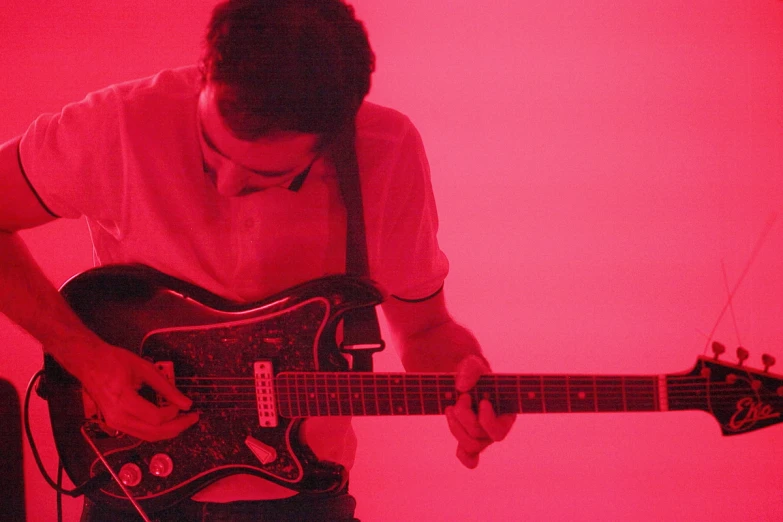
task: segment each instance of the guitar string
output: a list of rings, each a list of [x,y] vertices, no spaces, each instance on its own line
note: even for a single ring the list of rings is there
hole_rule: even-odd
[[[631,383],[621,384],[584,382],[564,384],[541,383],[528,383],[518,384],[509,382],[503,383],[486,383],[480,383],[472,389],[483,391],[495,389],[509,391],[523,390],[523,392],[538,391],[554,392],[562,390],[570,391],[615,390],[637,391],[646,390],[653,394],[659,387],[659,383]],[[309,383],[281,381],[277,381],[274,385],[278,393],[283,393],[292,388],[313,390],[340,391],[384,389],[390,389],[398,391],[410,391],[414,393],[420,390],[430,390],[447,391],[455,389],[453,381],[446,385],[440,385],[412,383],[400,384],[379,382],[351,383]],[[666,387],[669,393],[686,392],[703,389],[719,389],[723,388],[736,389],[739,384],[723,381],[711,382],[694,380],[690,382],[671,383]],[[180,384],[174,381],[178,388],[185,390],[199,390],[239,389],[256,390],[256,384],[222,384],[218,385],[202,384]],[[737,381],[748,387],[747,383],[743,381]]]
[[[412,381],[423,379],[435,380],[439,382],[456,380],[453,375],[443,376],[430,376],[426,374],[406,374],[398,375],[384,374],[358,375],[351,373],[324,374],[307,372],[295,373],[286,372],[275,376],[274,380],[311,379],[326,382],[331,379],[333,383],[336,379],[370,381],[370,382],[387,380]],[[577,380],[605,382],[610,380],[631,381],[653,381],[657,382],[660,376],[656,375],[650,376],[585,376],[581,375],[571,376],[551,374],[542,376],[514,375],[494,374],[496,375],[479,377],[481,381],[503,380],[516,382],[517,380],[535,382],[550,379],[567,379],[572,382]],[[176,376],[175,380],[182,381],[238,380],[242,382],[255,382],[255,377],[239,376],[234,377],[228,376],[212,376],[194,377]],[[665,375],[667,381],[683,382],[691,380],[706,381],[705,377],[696,375],[676,376]],[[757,375],[748,371],[743,371],[742,374]],[[768,375],[758,375],[764,378]]]
[[[597,400],[599,404],[605,405],[610,404],[649,404],[655,402],[656,397],[651,395],[647,397],[623,397],[619,395],[608,397],[596,397],[591,394],[586,394],[582,397],[566,395],[527,397],[514,393],[502,393],[484,397],[480,397],[502,402],[543,403],[567,403],[578,404],[591,403]],[[331,404],[352,403],[353,399],[366,399],[366,397],[357,397],[349,395],[329,397],[325,395],[311,394],[291,394],[278,394],[277,399],[282,402],[295,402],[319,404]],[[669,403],[680,403],[703,404],[708,402],[712,404],[732,404],[743,397],[738,397],[734,394],[716,394],[709,397],[693,397],[689,395],[669,396]],[[427,402],[438,402],[447,401],[456,402],[455,398],[432,394],[428,395],[414,394],[407,396],[376,395],[373,399],[379,402],[409,402],[413,405],[421,400]],[[194,398],[194,403],[226,402],[239,403],[244,402],[258,404],[257,400],[254,395],[244,394],[244,398],[238,394],[231,394],[211,395]]]
[[[497,394],[530,396],[529,394],[554,396],[558,395],[567,396],[583,394],[587,396],[607,396],[636,395],[657,396],[659,389],[647,386],[618,388],[614,387],[564,387],[545,387],[543,393],[539,387],[532,388],[500,387],[493,390],[470,390],[471,394]],[[426,387],[413,389],[402,387],[381,388],[334,387],[318,388],[293,386],[294,390],[277,389],[274,394],[278,396],[297,396],[303,394],[350,395],[371,393],[375,395],[383,394],[400,395],[444,395],[448,393],[456,394],[461,392]],[[714,384],[709,387],[703,385],[671,388],[667,389],[667,396],[671,398],[692,396],[696,393],[702,393],[704,397],[736,396],[751,392],[755,393],[764,392],[781,397],[781,391],[762,388],[756,390],[752,388],[739,390],[734,385]],[[200,387],[180,387],[180,391],[186,391],[197,394],[218,395],[234,395],[243,394],[255,396],[255,390],[251,387],[224,390],[212,388],[205,390]]]

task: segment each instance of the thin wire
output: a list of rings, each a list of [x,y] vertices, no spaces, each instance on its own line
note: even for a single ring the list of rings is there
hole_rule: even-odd
[[[712,329],[709,334],[704,350],[704,354],[707,354],[710,343],[717,328],[726,311],[731,304],[733,298],[748,273],[750,268],[757,257],[762,247],[766,241],[768,235],[772,229],[774,224],[777,219],[777,214],[774,213],[769,216],[761,233],[759,238],[756,243],[748,261],[734,287],[731,291],[726,303],[720,312],[716,321]]]
[[[726,290],[730,313],[733,323],[737,340],[739,346],[742,346],[739,330],[733,305],[733,296],[729,287],[727,272],[724,260],[722,258],[721,264],[724,286],[725,290]]]

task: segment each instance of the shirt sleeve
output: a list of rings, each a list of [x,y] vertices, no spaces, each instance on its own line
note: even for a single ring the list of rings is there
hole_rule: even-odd
[[[442,287],[450,265],[437,240],[438,216],[431,181],[429,165],[420,134],[410,121],[405,117],[402,135],[395,159],[391,162],[385,190],[386,197],[381,206],[383,210],[379,235],[374,252],[370,252],[371,275],[391,295],[400,299],[414,301],[424,299],[438,292]]]
[[[88,95],[83,101],[65,106],[60,113],[40,115],[30,126],[22,138],[19,148],[20,164],[31,186],[45,206],[54,214],[61,217],[74,218],[86,215],[97,220],[115,219],[122,200],[123,174],[122,158],[123,152],[120,131],[120,105],[112,87]]]

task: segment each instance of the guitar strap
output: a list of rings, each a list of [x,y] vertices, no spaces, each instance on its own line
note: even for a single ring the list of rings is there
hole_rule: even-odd
[[[356,147],[356,128],[354,120],[340,136],[333,151],[333,155],[341,196],[346,209],[347,219],[346,252],[346,273],[350,276],[369,278],[369,267],[366,238],[366,232]],[[384,349],[386,343],[382,340],[375,307],[356,308],[347,312],[343,319],[343,341],[340,347],[341,352],[351,355],[353,371],[372,371],[372,354]]]

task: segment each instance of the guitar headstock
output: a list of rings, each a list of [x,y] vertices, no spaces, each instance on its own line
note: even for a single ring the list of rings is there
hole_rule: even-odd
[[[669,392],[669,406],[671,410],[692,409],[700,409],[712,414],[720,424],[724,435],[732,435],[744,433],[770,426],[783,421],[783,376],[773,374],[768,371],[775,361],[771,356],[765,354],[762,359],[765,366],[764,370],[758,370],[747,367],[743,364],[748,357],[748,352],[743,348],[737,349],[738,363],[734,364],[719,360],[719,356],[725,349],[717,343],[713,346],[714,358],[700,357],[694,369],[686,375],[672,376],[667,377]]]

